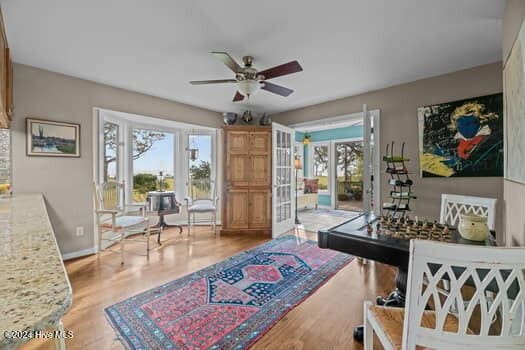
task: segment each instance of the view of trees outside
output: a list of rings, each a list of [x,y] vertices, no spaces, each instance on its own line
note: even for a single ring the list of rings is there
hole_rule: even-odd
[[[344,201],[352,199],[361,201],[363,188],[362,186],[363,176],[363,153],[364,151],[362,142],[350,142],[346,143],[336,144],[337,170],[337,195],[339,201]]]
[[[319,189],[322,190],[328,190],[328,176],[329,172],[328,165],[329,145],[319,145],[312,148],[314,153],[313,158],[313,167],[314,175],[313,173],[314,178],[318,179]]]
[[[194,147],[198,149],[198,157],[194,160],[189,159],[190,195],[193,199],[204,198],[211,198],[211,166],[212,158],[211,160],[212,139],[211,135],[189,135],[189,147],[193,148]]]
[[[133,149],[133,202],[145,202],[148,192],[158,190],[159,188],[159,175],[162,170],[164,177],[164,190],[173,190],[175,185],[175,179],[173,174],[174,168],[174,148],[175,136],[170,133],[141,129],[133,129],[132,135]]]
[[[104,159],[103,180],[104,182],[113,181],[117,181],[117,167],[118,145],[117,145],[119,134],[119,127],[117,124],[106,122],[104,124]]]
[[[339,143],[335,145],[337,166],[337,191],[338,195],[342,193],[358,192],[357,187],[363,187],[358,184],[362,182],[363,166],[363,142],[347,142],[345,143]],[[329,145],[314,145],[313,150],[313,176],[318,179],[320,190],[328,190],[329,182],[329,176],[334,176],[329,174]],[[358,197],[363,196],[361,193]]]
[[[174,166],[174,146],[175,138],[174,134],[144,129],[133,129],[132,135],[133,151],[133,202],[144,202],[148,192],[159,190],[159,172],[163,170],[164,180],[164,190],[171,190],[175,189]],[[212,135],[189,135],[189,146],[199,149],[197,159],[189,161],[189,174],[192,185],[192,192],[198,197],[209,197],[211,188],[211,165]],[[119,125],[111,122],[104,122],[104,157],[103,182],[117,181],[118,157]]]

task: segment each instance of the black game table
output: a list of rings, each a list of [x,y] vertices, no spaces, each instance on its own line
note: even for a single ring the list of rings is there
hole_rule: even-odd
[[[399,307],[404,307],[407,287],[407,274],[409,262],[409,250],[410,240],[404,239],[400,239],[381,234],[378,235],[376,231],[376,225],[379,220],[373,213],[367,213],[359,216],[339,225],[326,230],[320,230],[318,233],[318,246],[321,248],[332,249],[397,267],[395,282],[397,288],[386,297],[377,297],[376,302],[380,305]],[[463,239],[456,230],[452,230],[452,243],[476,245],[496,245],[493,239],[483,242],[477,242]],[[358,340],[362,340],[362,328],[354,330],[354,337]],[[367,224],[370,223],[373,229],[371,233],[367,233]]]

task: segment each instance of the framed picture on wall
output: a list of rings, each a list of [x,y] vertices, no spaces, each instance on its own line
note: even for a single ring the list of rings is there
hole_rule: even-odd
[[[65,157],[80,157],[80,124],[70,123],[30,118],[26,118],[26,152],[28,156]]]
[[[503,177],[504,156],[503,147],[503,95],[499,93],[491,95],[483,96],[456,101],[426,106],[418,108],[420,164],[422,177]]]

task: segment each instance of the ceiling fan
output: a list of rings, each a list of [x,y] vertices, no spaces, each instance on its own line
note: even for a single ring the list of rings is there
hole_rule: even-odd
[[[245,97],[248,98],[260,89],[268,91],[285,97],[290,95],[294,91],[285,87],[268,82],[267,80],[277,77],[299,72],[303,70],[298,61],[293,61],[277,66],[261,71],[252,67],[253,61],[253,56],[243,56],[242,60],[245,67],[241,67],[228,53],[222,52],[212,52],[213,55],[222,62],[235,73],[235,79],[206,80],[202,81],[189,81],[193,85],[217,84],[224,83],[237,83],[237,91],[232,102],[242,101]]]

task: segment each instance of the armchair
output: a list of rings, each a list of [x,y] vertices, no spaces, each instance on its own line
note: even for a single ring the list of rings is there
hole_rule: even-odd
[[[216,190],[215,181],[210,179],[196,179],[190,178],[189,189],[189,196],[185,198],[187,207],[188,223],[188,237],[191,233],[191,228],[194,223],[205,223],[210,222],[212,225],[213,232],[216,236],[216,216],[218,204],[218,198],[216,194]],[[198,218],[201,220],[196,220],[196,214],[211,214],[211,219],[206,219]]]
[[[125,186],[124,182],[106,182],[99,184],[94,184],[95,189],[94,193],[95,207],[95,211],[98,233],[98,249],[97,254],[100,259],[100,253],[106,248],[116,243],[120,242],[120,246],[121,264],[124,264],[125,240],[146,242],[146,255],[149,260],[149,238],[151,229],[146,206],[143,204],[132,205],[126,204],[125,197]],[[127,238],[140,233],[141,238]]]

